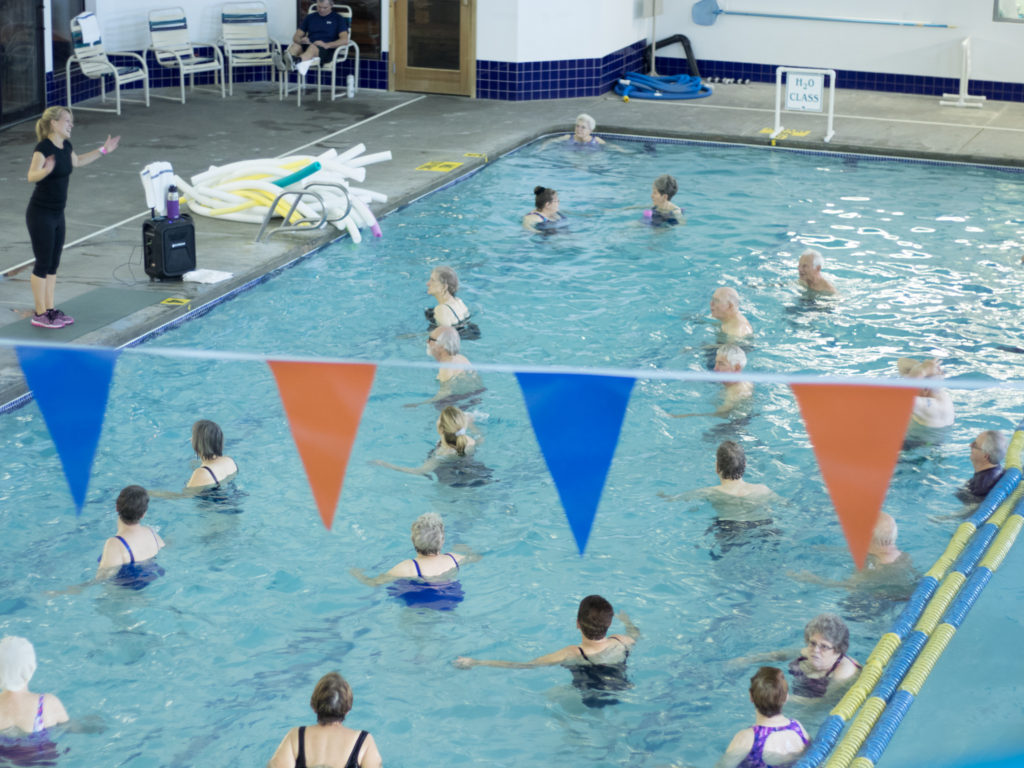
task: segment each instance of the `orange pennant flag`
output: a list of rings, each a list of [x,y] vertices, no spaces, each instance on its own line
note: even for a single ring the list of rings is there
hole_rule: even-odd
[[[850,385],[795,384],[790,386],[795,395],[823,477],[857,568],[863,568],[872,536],[911,416],[916,390],[902,388]]]
[[[269,360],[268,364],[275,377],[292,433],[306,472],[321,517],[326,527],[331,528],[352,446],[373,381],[377,366],[370,364],[314,363]]]

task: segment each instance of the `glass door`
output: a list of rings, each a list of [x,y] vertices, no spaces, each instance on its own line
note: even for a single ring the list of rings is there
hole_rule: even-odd
[[[392,62],[393,87],[398,90],[473,96],[475,92],[475,0],[392,0],[393,53]]]
[[[41,11],[43,5],[37,0],[1,0],[0,5],[0,127],[41,114],[44,107],[44,82],[43,61],[44,43]]]

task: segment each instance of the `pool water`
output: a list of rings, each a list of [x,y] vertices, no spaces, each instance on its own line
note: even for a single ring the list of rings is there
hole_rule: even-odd
[[[640,379],[635,386],[585,557],[578,556],[512,374],[484,371],[486,391],[472,407],[487,438],[477,454],[496,482],[458,489],[370,464],[373,459],[418,466],[435,441],[433,406],[404,407],[434,394],[433,370],[401,364],[425,361],[425,282],[433,265],[452,264],[483,337],[462,346],[472,362],[705,371],[717,340],[707,301],[717,285],[735,286],[757,334],[747,346],[749,371],[890,375],[899,355],[939,355],[951,377],[990,378],[992,390],[955,392],[958,422],[934,441],[903,451],[884,507],[900,521],[900,543],[922,571],[939,555],[957,523],[938,519],[961,509],[952,492],[970,475],[967,444],[983,428],[1009,429],[1020,416],[1020,395],[996,385],[1019,376],[1024,178],[1013,171],[714,145],[622,141],[603,153],[586,154],[533,144],[383,220],[384,238],[337,244],[119,359],[85,512],[76,519],[55,452],[35,403],[0,419],[3,480],[0,633],[29,636],[41,662],[32,689],[56,691],[87,732],[59,732],[65,764],[79,766],[263,765],[289,726],[311,722],[308,698],[319,676],[338,668],[356,693],[349,725],[371,730],[388,765],[707,765],[753,716],[745,690],[755,667],[727,667],[729,658],[801,644],[803,623],[821,611],[839,611],[851,625],[851,655],[862,660],[902,607],[888,596],[812,586],[791,576],[805,570],[837,581],[851,574],[850,559],[791,394],[783,385],[758,385],[747,417],[672,420],[667,414],[714,410],[720,388],[716,384]],[[204,360],[146,354],[162,348],[382,361],[361,424],[332,531],[320,522],[269,369],[260,360]],[[168,543],[158,559],[167,574],[139,593],[100,583],[71,594],[50,594],[91,578],[104,538],[115,531],[113,500],[125,484],[177,490],[190,474],[190,425],[200,417],[219,422],[241,473],[224,500],[153,499],[148,518]],[[453,669],[455,655],[524,660],[575,642],[575,605],[587,593],[602,593],[644,633],[628,665],[634,687],[617,706],[586,709],[564,670]],[[410,609],[349,575],[352,566],[376,573],[411,555],[409,524],[426,510],[444,515],[450,545],[466,545],[483,556],[461,572],[466,599],[451,612]],[[766,509],[774,525],[748,536],[727,537],[711,528],[716,510],[705,501],[660,498],[714,483],[714,448],[727,438],[745,446],[749,480],[766,483],[783,498]],[[642,220],[653,179],[666,171],[678,177],[687,226],[655,230]],[[543,239],[519,228],[537,183],[556,188],[571,232]],[[821,249],[840,296],[810,299],[794,285],[797,257],[807,244]],[[984,693],[1001,701],[1008,719],[1024,702],[1014,679]],[[812,733],[827,713],[823,707],[790,707]],[[952,732],[959,714],[940,707],[928,726]],[[1021,601],[997,573],[985,596]],[[972,678],[944,668],[953,688],[971,695]],[[1019,572],[1020,546],[1007,559]]]

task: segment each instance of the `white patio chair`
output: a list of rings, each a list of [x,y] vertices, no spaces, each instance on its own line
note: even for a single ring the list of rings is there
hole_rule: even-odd
[[[275,50],[280,57],[281,45],[269,35],[268,20],[266,6],[261,2],[229,2],[222,6],[221,19],[221,36],[219,42],[224,47],[229,95],[233,95],[233,71],[238,67],[267,66],[271,68],[272,82],[277,82],[279,74],[274,56]]]
[[[72,65],[77,65],[85,77],[100,80],[102,102],[106,104],[106,77],[112,78],[115,95],[115,109],[75,105],[75,110],[121,113],[121,86],[142,81],[147,108],[150,104],[147,64],[143,57],[132,52],[106,51],[102,43],[98,21],[93,13],[86,12],[73,17],[70,24],[74,52],[65,65],[66,99],[70,105],[72,92],[71,77]],[[109,60],[110,55],[131,58],[138,61],[138,66],[118,66]],[[129,101],[141,102],[135,99],[123,99]]]
[[[149,11],[149,23],[151,46],[157,61],[161,66],[179,70],[180,101],[185,104],[185,76],[190,75],[190,89],[195,89],[195,75],[207,72],[215,73],[215,82],[219,81],[222,98],[226,96],[223,71],[223,55],[218,47],[210,43],[190,41],[185,13],[181,8],[168,8]],[[198,45],[212,48],[213,56],[197,56],[193,48]]]
[[[337,66],[348,60],[351,51],[354,61],[354,78],[357,91],[359,78],[360,52],[358,45],[352,40],[351,22],[353,17],[351,6],[334,3],[331,8],[349,22],[349,40],[346,46],[340,46],[335,49],[330,65],[322,65],[319,58],[312,59],[312,63],[307,73],[311,72],[315,74],[317,89],[317,100],[321,101],[321,73],[329,66],[331,74],[331,101],[335,100],[340,95],[346,95],[346,85],[342,82],[341,93],[338,93],[337,72]],[[298,74],[296,88],[298,93],[297,98],[298,105],[301,106],[302,89],[305,82],[305,76]],[[291,91],[286,79],[281,96],[285,96]],[[312,3],[309,8],[308,13],[317,13],[317,3]]]

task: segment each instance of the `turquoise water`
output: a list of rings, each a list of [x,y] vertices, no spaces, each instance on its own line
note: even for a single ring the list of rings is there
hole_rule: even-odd
[[[432,370],[381,366],[357,436],[333,530],[320,524],[270,372],[262,362],[187,360],[143,354],[161,347],[388,361],[425,361],[425,284],[432,265],[452,264],[484,336],[462,347],[472,362],[702,371],[717,339],[706,309],[714,286],[735,286],[757,334],[748,348],[750,371],[888,375],[901,354],[940,355],[950,376],[1015,379],[1020,365],[1024,176],[1006,171],[719,146],[623,142],[619,153],[577,154],[531,146],[383,221],[384,238],[337,244],[119,360],[87,504],[77,519],[36,404],[1,418],[3,556],[0,634],[23,634],[35,642],[41,663],[32,688],[57,691],[74,717],[98,720],[100,733],[60,733],[68,766],[264,764],[288,727],[309,721],[308,696],[321,673],[339,668],[356,691],[350,725],[371,729],[388,765],[563,763],[567,766],[709,764],[752,715],[745,691],[752,668],[727,668],[723,662],[739,655],[799,645],[803,623],[821,610],[837,610],[851,622],[851,654],[862,661],[901,606],[884,598],[806,585],[788,574],[806,569],[836,580],[850,575],[850,561],[791,395],[784,386],[758,385],[748,419],[671,419],[666,414],[714,409],[718,385],[640,379],[635,388],[586,556],[580,559],[544,466],[514,376],[484,372],[487,390],[473,407],[486,437],[478,455],[499,481],[479,488],[451,488],[370,465],[372,459],[419,465],[434,442],[433,407],[405,408],[435,392]],[[241,469],[232,504],[220,507],[194,499],[153,500],[148,518],[169,544],[159,558],[168,575],[138,594],[96,584],[76,594],[48,594],[90,578],[104,538],[114,531],[113,498],[126,483],[174,490],[189,477],[189,427],[197,417],[217,420]],[[961,509],[951,492],[970,474],[966,445],[981,428],[1010,428],[1021,415],[1017,392],[955,392],[958,423],[936,442],[903,452],[884,507],[900,521],[902,545],[923,571],[938,557],[956,523],[932,519]],[[586,710],[563,670],[454,670],[455,655],[524,660],[573,642],[576,603],[595,591],[632,616],[644,635],[629,664],[634,688],[617,707]],[[462,572],[466,601],[449,614],[416,612],[357,582],[348,569],[383,570],[411,554],[409,524],[430,509],[445,516],[450,544],[465,544],[483,555]],[[714,448],[734,438],[748,451],[748,479],[770,485],[784,499],[768,510],[778,534],[751,537],[730,550],[709,529],[715,513],[708,503],[659,498],[714,483]],[[518,228],[537,184],[555,187],[573,223],[571,234],[541,239]],[[655,176],[675,173],[689,224],[672,230],[650,229],[641,220]],[[841,296],[810,301],[794,285],[797,256],[807,243],[821,249]],[[1019,713],[1022,695],[1009,677],[983,693]],[[998,572],[985,597],[1020,601]],[[970,689],[972,676],[941,667],[952,688]],[[938,709],[939,728],[956,729],[957,708]],[[812,731],[825,710],[792,708]]]

